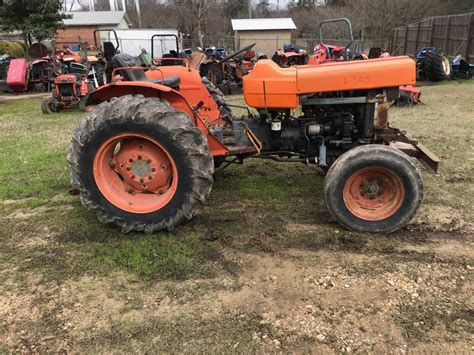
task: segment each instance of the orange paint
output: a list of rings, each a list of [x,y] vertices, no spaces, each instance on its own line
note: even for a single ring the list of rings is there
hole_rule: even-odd
[[[151,213],[160,209],[170,202],[176,192],[178,184],[178,172],[173,159],[166,149],[151,137],[135,133],[122,133],[111,138],[102,144],[95,155],[93,166],[93,173],[96,184],[101,193],[111,204],[127,212],[140,214]],[[120,148],[117,153],[117,146],[120,142]]]
[[[224,156],[228,154],[228,149],[215,137],[211,134],[205,121],[211,117],[215,120],[219,112],[217,106],[213,100],[214,108],[207,113],[202,111],[206,110],[205,105],[196,113],[191,105],[197,98],[202,97],[211,100],[210,95],[203,85],[198,87],[196,83],[196,91],[202,91],[194,95],[194,100],[190,100],[179,92],[172,89],[166,86],[149,82],[136,82],[125,81],[121,82],[117,82],[105,85],[99,88],[89,95],[88,104],[97,104],[104,101],[109,101],[114,97],[118,97],[128,95],[140,94],[146,97],[156,97],[168,101],[173,107],[186,113],[197,127],[201,130],[208,140],[211,151],[214,156]]]
[[[397,212],[400,208],[405,197],[405,189],[399,176],[387,169],[382,167],[368,167],[358,171],[349,177],[344,185],[343,194],[343,199],[347,208],[352,214],[361,219],[369,221],[379,221],[388,218]]]
[[[251,73],[243,78],[244,98],[249,106],[257,108],[297,108],[299,104],[299,96],[305,94],[370,89],[394,87],[414,84],[416,80],[416,65],[414,61],[406,56],[395,57],[357,61],[330,62],[317,65],[305,65],[286,68],[281,68],[271,60],[262,60],[258,61]]]

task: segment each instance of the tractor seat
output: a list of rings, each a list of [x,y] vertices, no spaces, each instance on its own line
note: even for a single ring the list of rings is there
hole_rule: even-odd
[[[151,79],[146,76],[145,70],[133,69],[127,69],[119,71],[126,81],[140,81],[151,82],[157,84],[163,85],[168,87],[175,88],[179,87],[180,83],[180,78],[177,76],[168,76],[163,79]],[[134,57],[128,54],[116,54],[112,59],[113,66],[116,68],[131,67],[141,67],[141,63]]]

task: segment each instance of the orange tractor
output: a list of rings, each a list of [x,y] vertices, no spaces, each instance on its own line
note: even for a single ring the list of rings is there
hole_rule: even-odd
[[[72,186],[79,193],[84,206],[94,211],[102,222],[116,225],[124,232],[170,229],[197,214],[211,192],[215,168],[239,162],[250,157],[269,159],[280,162],[298,162],[316,166],[326,173],[324,189],[327,206],[339,223],[351,230],[387,233],[404,227],[417,212],[424,194],[423,182],[420,172],[410,157],[415,157],[436,173],[439,160],[425,148],[388,123],[388,102],[398,97],[399,85],[415,84],[416,66],[414,61],[405,56],[362,61],[336,62],[318,66],[301,66],[282,68],[270,60],[259,60],[249,74],[243,77],[243,95],[248,105],[259,113],[235,117],[223,100],[216,100],[217,90],[199,76],[199,71],[187,66],[163,66],[153,69],[144,69],[131,55],[119,54],[113,58],[115,81],[98,89],[89,95],[87,104],[94,107],[75,129],[68,154]]]

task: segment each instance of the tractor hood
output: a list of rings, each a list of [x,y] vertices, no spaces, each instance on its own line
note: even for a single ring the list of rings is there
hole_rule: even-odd
[[[306,65],[282,68],[270,60],[262,60],[258,61],[251,73],[243,78],[243,85],[244,97],[248,106],[258,108],[297,108],[299,104],[299,96],[305,94],[354,90],[378,89],[383,88],[398,87],[402,85],[413,85],[416,81],[416,63],[407,56],[394,57],[366,60],[333,62],[317,65]]]

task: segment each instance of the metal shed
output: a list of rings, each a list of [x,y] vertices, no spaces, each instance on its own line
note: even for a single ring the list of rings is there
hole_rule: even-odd
[[[256,43],[255,49],[257,53],[263,53],[270,57],[271,57],[278,48],[282,48],[285,43],[291,43],[292,37],[292,30],[296,30],[296,26],[291,18],[261,18],[257,19],[231,19],[233,29],[235,32],[235,48],[239,49],[249,44]]]

